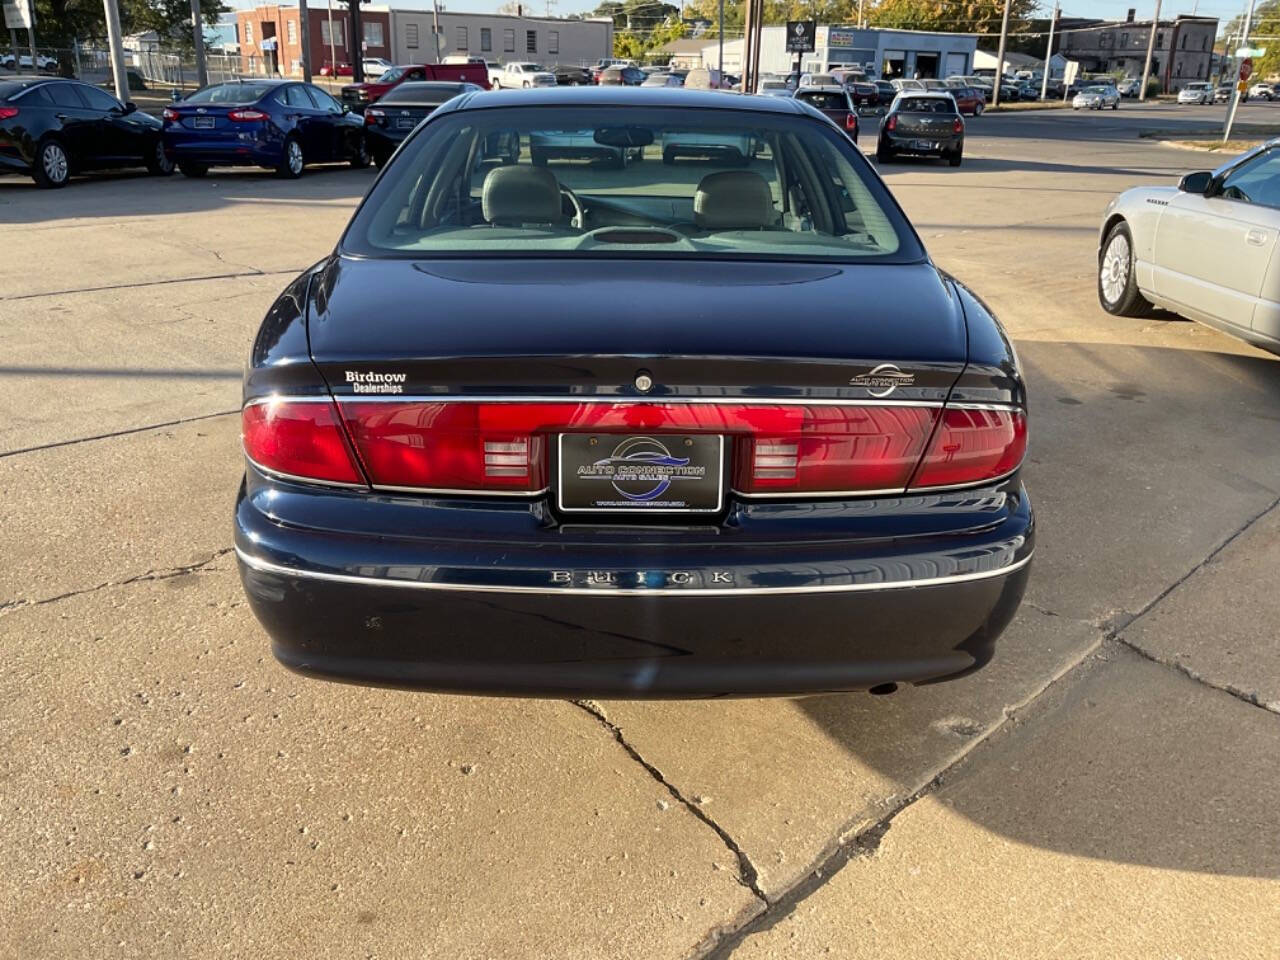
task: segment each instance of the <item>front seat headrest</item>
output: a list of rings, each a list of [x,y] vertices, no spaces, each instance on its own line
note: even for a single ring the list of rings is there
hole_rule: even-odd
[[[559,185],[554,175],[543,167],[509,165],[493,168],[486,176],[482,191],[482,214],[489,223],[517,224],[532,223],[559,223],[564,219]]]
[[[710,230],[739,230],[762,229],[773,226],[777,219],[769,185],[759,174],[749,171],[725,171],[707,175],[699,182],[694,199],[694,221],[699,228]]]

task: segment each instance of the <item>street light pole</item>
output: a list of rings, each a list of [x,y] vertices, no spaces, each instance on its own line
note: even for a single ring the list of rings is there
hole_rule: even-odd
[[[1047,99],[1047,85],[1051,70],[1051,62],[1054,32],[1059,12],[1059,5],[1058,0],[1055,0],[1055,4],[1051,20],[1045,57],[1045,65],[1042,80],[1041,100]]]
[[[996,67],[993,89],[992,107],[999,106],[1001,83],[1004,73],[1004,61],[1006,53],[1008,26],[1010,11],[1010,0],[1004,0],[1001,35],[998,50],[998,61]]]
[[[299,0],[300,56],[304,83],[312,83],[312,68],[310,50],[310,36],[307,0]]]
[[[1240,97],[1239,82],[1239,68],[1237,67],[1231,104],[1224,129],[1223,140],[1224,144],[1229,138]],[[1241,46],[1247,48],[1253,13],[1256,0],[1250,0],[1250,5],[1246,16]]]
[[[203,24],[200,0],[191,0],[191,7],[194,53],[198,87],[208,86],[208,74],[203,37]]]
[[[127,77],[125,72],[121,30],[117,0],[104,0],[104,6],[112,72],[114,85],[118,99],[127,103],[129,93]]]
[[[1156,0],[1155,12],[1153,17],[1139,95],[1139,102],[1145,101],[1147,94],[1147,86],[1150,73],[1161,5],[1161,0]]]
[[[719,64],[718,68],[719,74],[719,79],[717,83],[717,89],[723,83],[724,51],[724,0],[719,0]]]

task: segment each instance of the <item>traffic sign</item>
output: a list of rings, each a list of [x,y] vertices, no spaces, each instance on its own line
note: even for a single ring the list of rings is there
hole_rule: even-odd
[[[1252,73],[1253,64],[1251,58],[1246,58],[1240,63],[1239,76],[1241,82],[1248,81]]]
[[[1235,51],[1234,56],[1238,58],[1241,57],[1260,57],[1265,55],[1267,47],[1260,48],[1240,47]]]

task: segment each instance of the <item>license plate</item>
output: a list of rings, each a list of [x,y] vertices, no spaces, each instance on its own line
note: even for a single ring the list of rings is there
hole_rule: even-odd
[[[929,151],[937,148],[936,142],[925,140],[916,140],[912,142],[912,149],[920,151]]]
[[[413,129],[417,124],[417,119],[409,117],[411,118],[399,118],[396,125],[397,129]]]
[[[714,513],[723,506],[724,437],[717,435],[571,433],[559,435],[557,501],[562,512]]]
[[[195,117],[193,120],[193,127],[197,129],[212,129],[215,125],[215,121],[213,117]]]

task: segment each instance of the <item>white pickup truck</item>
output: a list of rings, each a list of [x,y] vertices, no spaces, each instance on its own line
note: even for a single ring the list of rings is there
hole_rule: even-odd
[[[490,71],[490,87],[503,89],[541,87],[553,87],[557,84],[555,75],[539,64],[531,62],[515,62],[506,64],[503,70],[497,73]]]

